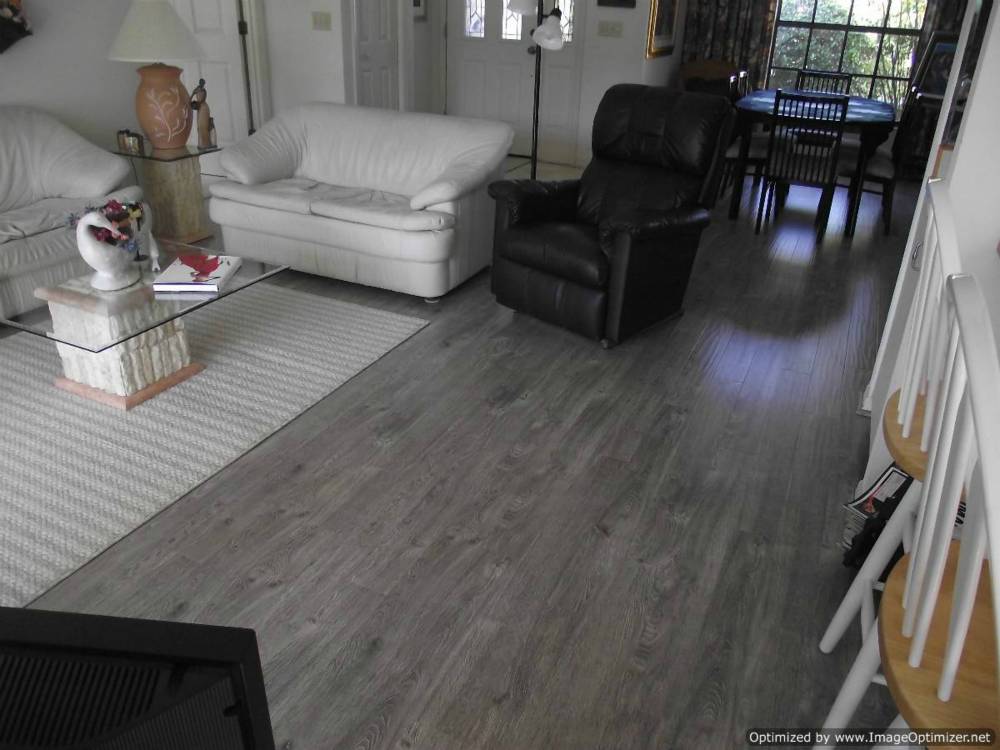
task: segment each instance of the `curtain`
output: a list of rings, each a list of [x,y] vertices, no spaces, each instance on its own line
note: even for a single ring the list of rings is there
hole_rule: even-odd
[[[763,87],[772,37],[777,0],[689,0],[687,10],[682,51],[682,62],[710,59],[722,59],[733,63],[740,69],[747,70],[751,80],[758,87]],[[946,5],[947,0],[938,0]]]

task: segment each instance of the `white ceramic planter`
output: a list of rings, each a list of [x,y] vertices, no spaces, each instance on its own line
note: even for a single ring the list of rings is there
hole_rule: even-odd
[[[113,225],[99,211],[92,211],[81,217],[77,225],[76,234],[78,248],[83,260],[96,271],[90,282],[93,288],[102,291],[114,291],[126,288],[138,281],[141,275],[141,270],[131,254],[120,248],[97,240],[90,231],[91,226],[113,230]]]

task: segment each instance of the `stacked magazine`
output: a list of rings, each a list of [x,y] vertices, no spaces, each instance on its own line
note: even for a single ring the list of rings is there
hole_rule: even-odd
[[[845,504],[845,522],[842,539],[842,546],[846,549],[850,549],[854,538],[862,529],[866,521],[877,513],[884,503],[890,500],[901,500],[914,479],[893,463],[881,475],[870,488],[853,500]]]

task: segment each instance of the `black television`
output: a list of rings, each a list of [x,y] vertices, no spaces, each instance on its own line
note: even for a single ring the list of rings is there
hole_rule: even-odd
[[[23,750],[275,750],[255,632],[248,629],[8,608],[0,608],[0,750]]]

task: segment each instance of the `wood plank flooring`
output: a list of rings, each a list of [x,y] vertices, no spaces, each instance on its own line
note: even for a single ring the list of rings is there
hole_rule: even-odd
[[[869,373],[912,211],[914,190],[900,189],[894,235],[882,237],[877,199],[867,195],[854,242],[840,238],[845,202],[839,194],[826,242],[814,248],[810,221],[817,194],[793,188],[781,223],[755,238],[750,218],[729,222],[722,204],[704,238],[683,316],[610,350],[494,304],[484,273],[434,305],[399,295],[291,273],[281,283],[320,294],[427,317],[432,325],[39,599],[36,607],[245,626],[258,632],[278,748],[511,748],[742,748],[748,727],[811,726],[821,722],[860,644],[856,628],[833,656],[819,653],[818,638],[850,580],[840,561],[841,511],[864,467],[868,422],[855,411]],[[895,713],[882,688],[874,687],[855,723],[883,727]]]

